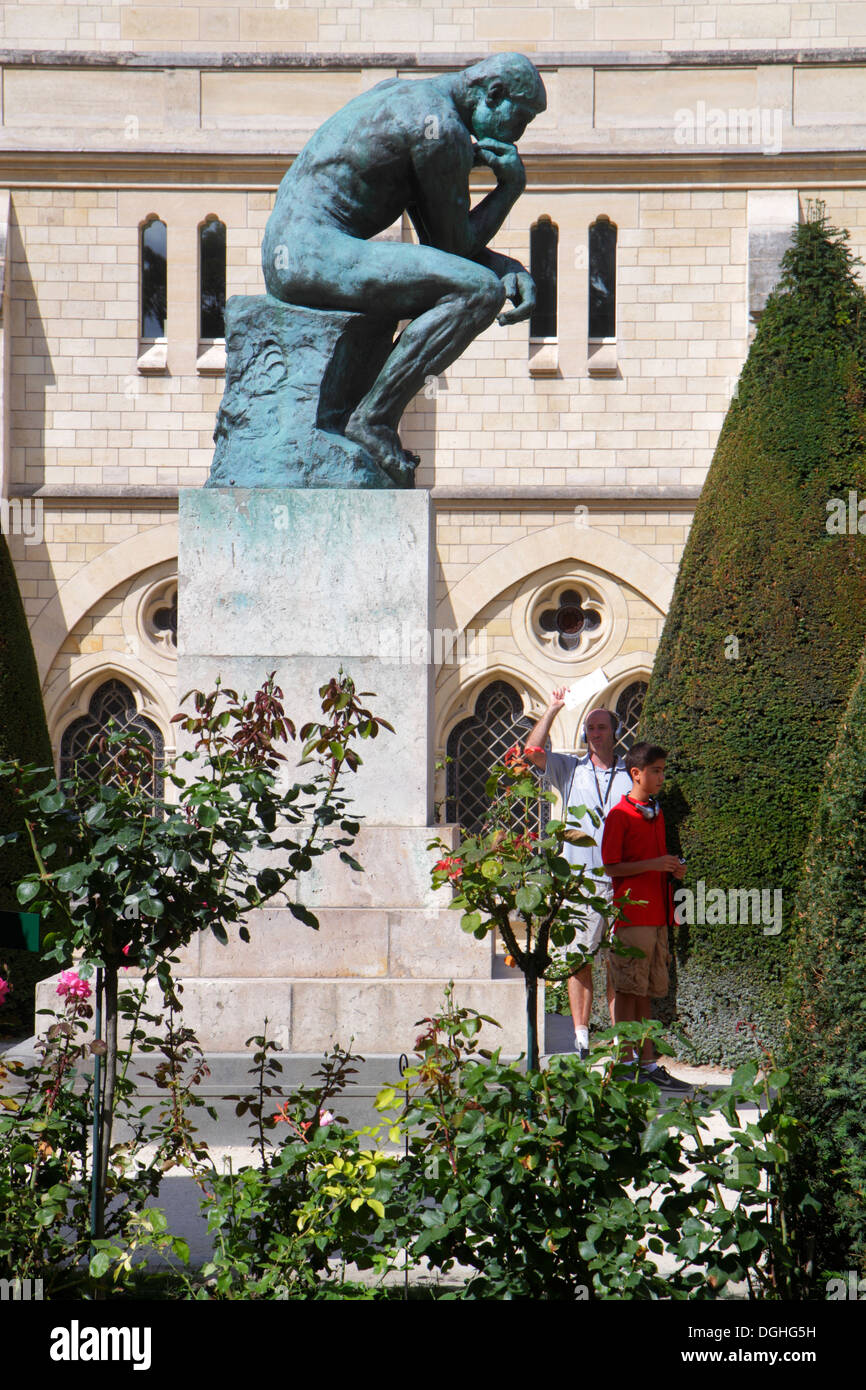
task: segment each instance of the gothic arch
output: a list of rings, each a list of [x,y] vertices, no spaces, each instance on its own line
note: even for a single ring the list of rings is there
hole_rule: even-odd
[[[636,546],[583,524],[576,519],[526,536],[500,549],[462,578],[438,604],[436,620],[437,627],[464,630],[482,608],[509,587],[537,571],[563,561],[588,564],[635,589],[662,613],[668,612],[676,576],[658,561]]]
[[[61,646],[75,626],[98,601],[123,581],[165,560],[177,557],[177,521],[172,521],[146,530],[111,547],[88,563],[63,585],[40,613],[30,631],[41,680],[44,684]]]

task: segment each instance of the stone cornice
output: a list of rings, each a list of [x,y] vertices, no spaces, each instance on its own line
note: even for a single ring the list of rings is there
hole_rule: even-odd
[[[757,150],[721,151],[717,149],[684,153],[617,151],[605,145],[594,151],[522,150],[532,192],[573,189],[584,193],[603,188],[621,191],[653,191],[698,185],[708,191],[781,187],[802,189],[848,186],[866,181],[866,130],[864,126],[860,148],[805,149],[766,156]],[[32,145],[18,149],[0,148],[0,186],[13,188],[110,186],[182,189],[193,186],[215,189],[275,190],[297,150],[261,151],[262,140],[255,150],[213,150],[213,132],[209,132],[209,149],[168,149],[161,151],[34,149]],[[471,186],[481,191],[492,181],[482,170],[472,175]]]
[[[471,487],[434,486],[430,491],[435,504],[450,507],[484,508],[488,503],[547,506],[555,502],[615,503],[640,507],[663,506],[679,503],[692,504],[700,497],[700,485],[628,486],[578,486],[555,485]],[[133,505],[151,506],[155,503],[164,503],[171,507],[177,503],[178,487],[170,485],[51,484],[38,487],[12,488],[12,497],[37,497],[56,506],[101,504],[124,508]]]
[[[672,505],[683,505],[691,509],[699,498],[702,490],[700,485],[626,486],[577,486],[546,485],[524,486],[493,486],[488,488],[435,486],[431,489],[431,498],[438,507],[452,509],[482,509],[489,504],[526,507],[538,506],[543,508],[559,502],[597,504],[601,505],[613,503],[623,510],[637,509],[668,508]]]
[[[170,52],[0,49],[0,66],[164,69],[169,68],[200,68],[210,70],[346,70],[392,68],[421,71],[463,68],[490,55],[476,51],[427,54],[395,52],[329,53],[265,52]],[[792,47],[771,49],[544,52],[532,53],[532,61],[542,70],[563,67],[736,67],[762,65],[831,66],[843,64],[866,64],[866,47],[813,49]]]

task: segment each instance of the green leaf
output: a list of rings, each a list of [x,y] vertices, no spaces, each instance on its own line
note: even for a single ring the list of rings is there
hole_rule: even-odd
[[[90,1260],[90,1276],[96,1279],[102,1278],[107,1272],[110,1267],[111,1260],[107,1251],[101,1250]]]
[[[277,871],[271,868],[264,868],[256,876],[256,885],[264,896],[270,896],[279,891],[282,885],[282,881],[281,877]]]
[[[749,1088],[754,1082],[757,1074],[758,1066],[756,1062],[748,1062],[739,1066],[734,1073],[730,1085],[731,1089]]]
[[[39,882],[30,881],[26,881],[18,884],[16,894],[19,903],[24,904],[31,901],[38,894],[40,887]]]
[[[761,1238],[759,1232],[748,1227],[738,1232],[736,1243],[740,1251],[747,1251],[755,1247],[759,1242]]]
[[[515,895],[515,903],[519,911],[530,914],[538,907],[542,900],[542,895],[539,889],[534,885],[527,885],[518,889]]]
[[[85,812],[84,819],[87,824],[92,826],[100,823],[105,819],[106,810],[105,803],[100,801],[88,807]]]
[[[460,926],[462,930],[468,933],[474,932],[481,924],[481,914],[476,911],[462,914]]]
[[[656,1151],[662,1147],[668,1136],[670,1127],[675,1121],[663,1114],[653,1119],[644,1132],[641,1142],[641,1150],[645,1153],[650,1153]]]
[[[56,882],[58,887],[62,892],[73,893],[78,891],[88,876],[87,866],[79,863],[59,873]]]
[[[550,862],[549,866],[552,874],[561,881],[566,881],[571,877],[572,871],[572,867],[564,857],[555,857]]]

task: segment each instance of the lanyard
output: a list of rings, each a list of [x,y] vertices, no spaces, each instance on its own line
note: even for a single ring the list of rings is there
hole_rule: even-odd
[[[605,811],[610,794],[613,779],[617,770],[616,762],[615,760],[609,771],[607,784],[603,800],[595,765],[590,756],[590,765],[594,778],[598,801],[597,805],[597,809],[604,819]]]

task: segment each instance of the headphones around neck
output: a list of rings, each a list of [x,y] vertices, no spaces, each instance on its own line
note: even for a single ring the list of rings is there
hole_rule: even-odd
[[[650,821],[654,820],[660,812],[660,806],[658,800],[655,796],[650,797],[648,803],[644,804],[635,801],[630,794],[626,793],[625,799],[640,813],[645,820]]]

